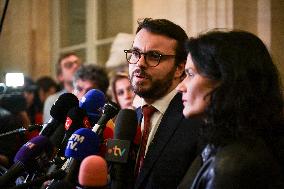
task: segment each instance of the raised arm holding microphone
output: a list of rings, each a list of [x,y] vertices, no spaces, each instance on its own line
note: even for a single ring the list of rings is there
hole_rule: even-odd
[[[124,50],[129,67],[129,76],[134,92],[143,99],[141,106],[137,111],[140,118],[142,136],[140,148],[137,159],[136,170],[137,177],[135,184],[135,188],[164,188],[176,188],[179,183],[198,152],[198,142],[197,131],[200,126],[199,120],[193,119],[186,120],[182,114],[182,101],[181,94],[177,94],[175,88],[182,80],[184,76],[184,68],[187,55],[183,46],[188,37],[184,30],[179,26],[168,20],[164,19],[151,19],[147,18],[137,23],[139,24],[133,44],[130,49]],[[154,107],[154,112],[152,118],[142,118],[142,109],[147,106]]]

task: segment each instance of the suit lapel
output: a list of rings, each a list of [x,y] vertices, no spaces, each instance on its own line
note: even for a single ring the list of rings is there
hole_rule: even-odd
[[[157,160],[160,156],[163,150],[166,146],[168,142],[174,134],[174,133],[183,117],[182,114],[182,107],[181,94],[178,93],[173,99],[169,105],[163,117],[155,135],[153,140],[150,145],[146,156],[144,160],[142,169],[139,175],[139,177],[137,181],[138,186],[140,185],[147,176]]]

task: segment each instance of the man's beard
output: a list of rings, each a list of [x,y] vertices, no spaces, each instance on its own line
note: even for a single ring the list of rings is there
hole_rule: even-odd
[[[170,71],[164,78],[158,80],[154,80],[153,82],[152,76],[147,74],[144,69],[136,69],[132,74],[130,77],[131,84],[134,92],[135,93],[141,97],[145,99],[149,99],[156,100],[166,95],[169,89],[172,85],[174,79],[174,75],[176,70],[176,67],[173,67]],[[134,85],[133,80],[134,74],[136,74],[139,73],[139,75],[146,77],[149,81],[150,79],[150,87],[146,89],[143,89],[143,84],[142,82],[138,82],[135,84]]]

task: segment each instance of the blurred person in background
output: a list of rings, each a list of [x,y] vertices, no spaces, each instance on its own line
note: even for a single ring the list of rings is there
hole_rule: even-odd
[[[68,53],[63,55],[62,55],[59,59],[56,65],[56,72],[57,78],[59,82],[63,89],[47,98],[44,104],[44,107],[43,120],[46,124],[51,117],[50,114],[50,110],[53,104],[58,98],[61,94],[66,93],[72,93],[73,89],[73,76],[74,74],[81,64],[81,60],[80,59],[76,54],[72,53]]]
[[[200,136],[205,146],[202,153],[194,160],[193,166],[189,168],[179,188],[192,189],[225,189],[229,188],[240,189],[267,189],[284,188],[284,127],[283,104],[283,90],[277,68],[273,62],[269,52],[262,41],[254,34],[244,31],[212,31],[191,39],[185,44],[188,54],[185,68],[186,78],[178,85],[177,90],[181,92],[184,106],[183,115],[188,118],[193,117],[199,117],[203,119],[204,125],[200,132]]]
[[[37,78],[36,84],[38,88],[38,90],[39,98],[42,104],[44,104],[45,100],[51,95],[57,92],[59,88],[58,84],[50,77],[48,76],[43,76],[38,79]]]
[[[118,72],[118,73],[114,75],[111,81],[111,86],[112,98],[120,107],[122,109],[130,108],[133,109],[133,102],[135,95],[135,93],[133,92],[131,84],[129,80],[128,74],[124,72]]]
[[[91,89],[98,89],[104,93],[105,95],[109,86],[109,79],[106,71],[104,68],[97,65],[91,64],[87,64],[89,65],[81,65],[77,71],[75,73],[73,79],[73,84],[74,88],[73,93],[77,96],[79,100]]]
[[[43,123],[42,116],[42,111],[43,105],[40,100],[38,92],[38,87],[34,81],[30,78],[26,76],[25,77],[23,89],[23,93],[26,101],[27,109],[27,111],[30,122],[30,124],[41,124]]]

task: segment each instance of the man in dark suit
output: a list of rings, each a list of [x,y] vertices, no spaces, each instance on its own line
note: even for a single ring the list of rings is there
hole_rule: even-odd
[[[197,129],[199,128],[199,120],[195,119],[188,120],[183,117],[182,112],[183,108],[181,95],[175,90],[176,86],[180,83],[184,76],[184,68],[187,55],[184,49],[184,43],[188,38],[184,30],[179,26],[166,19],[153,19],[147,18],[139,22],[132,48],[125,51],[127,60],[129,64],[129,75],[134,92],[142,98],[141,106],[137,112],[142,112],[143,107],[151,105],[155,109],[153,115],[150,119],[150,127],[148,130],[144,118],[141,119],[141,128],[142,136],[140,148],[137,159],[136,168],[137,177],[135,183],[135,188],[153,188],[157,189],[162,188],[176,188],[183,177],[186,171],[198,153]],[[141,146],[147,134],[145,149]]]

